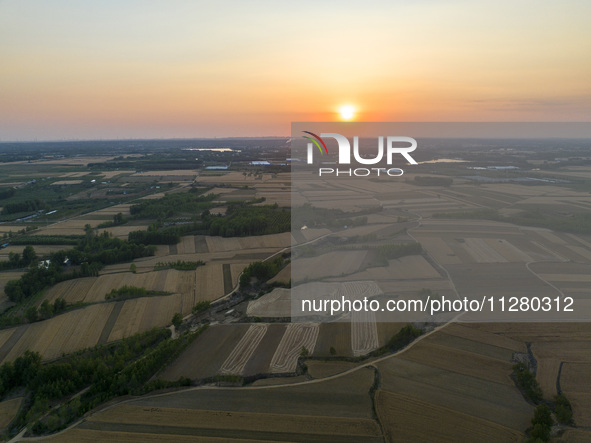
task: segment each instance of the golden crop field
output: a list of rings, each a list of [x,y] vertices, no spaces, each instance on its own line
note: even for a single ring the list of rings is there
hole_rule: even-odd
[[[181,239],[180,243],[176,244],[178,254],[194,254],[195,252],[195,240],[194,236],[183,236]]]
[[[270,437],[283,435],[298,439],[300,433],[335,442],[339,438],[355,438],[371,441],[380,437],[381,433],[375,420],[364,418],[330,417],[321,417],[293,414],[276,414],[271,411],[263,413],[255,412],[205,410],[174,408],[149,408],[133,405],[120,405],[90,418],[86,424],[80,426],[81,429],[98,429],[112,432],[130,425],[143,427],[146,431],[160,434],[164,437],[175,433],[175,428],[191,429],[191,436],[200,438],[219,435],[228,437],[232,435],[239,439],[248,438],[250,442],[266,436]]]
[[[347,417],[372,418],[372,403],[368,392],[374,381],[375,371],[370,368],[361,368],[357,371],[334,379],[320,381],[312,384],[303,384],[267,389],[214,389],[196,389],[169,393],[159,396],[140,398],[132,403],[150,408],[154,407],[167,408],[181,407],[185,409],[211,410],[271,413],[290,415],[301,415],[305,405],[305,415],[314,416]],[[198,362],[199,355],[193,355],[193,361]],[[334,398],[339,398],[339,402],[334,402]]]
[[[0,302],[8,300],[4,293],[4,288],[7,282],[13,280],[17,280],[23,275],[24,271],[5,271],[0,273]]]
[[[318,336],[319,330],[318,324],[290,323],[275,352],[271,361],[270,372],[277,373],[288,372],[294,372],[297,365],[297,360],[304,346],[312,356]]]
[[[431,343],[425,339],[420,346],[415,346],[400,356],[400,358],[411,361],[436,367],[445,370],[451,371],[465,375],[489,380],[499,384],[514,385],[509,376],[512,365],[510,361],[505,361],[450,347]],[[489,369],[486,371],[482,370],[483,366]]]
[[[380,282],[384,280],[412,280],[441,279],[441,275],[421,255],[414,255],[400,258],[400,259],[389,260],[387,266],[379,267],[372,267],[360,272],[350,275],[347,279],[356,280],[376,280]]]
[[[450,443],[459,441],[476,443],[485,442],[495,443],[500,441],[507,442],[521,442],[524,437],[523,433],[487,420],[439,406],[407,396],[381,390],[376,393],[376,410],[384,431],[386,442],[423,442],[433,441],[434,436],[437,436],[437,441]]]
[[[235,348],[237,344],[249,328],[249,324],[220,324],[211,326],[191,343],[184,352],[179,355],[171,364],[164,369],[160,375],[163,379],[173,381],[182,376],[193,379],[200,379],[216,375],[224,362]],[[207,355],[207,359],[202,357]]]
[[[253,324],[246,332],[236,346],[222,365],[220,369],[220,374],[228,374],[241,375],[247,362],[251,358],[267,331],[267,325],[263,324]]]
[[[65,249],[68,246],[60,245],[34,245],[33,247],[38,257],[50,254],[50,253]],[[10,252],[22,254],[23,250],[26,246],[22,246],[9,246],[0,250],[0,261],[7,260]],[[0,272],[0,277],[2,274]]]
[[[72,218],[64,221],[60,221],[50,225],[43,227],[31,232],[34,235],[84,235],[84,228],[86,224],[90,224],[94,228],[99,224],[104,222],[106,220],[99,218],[88,218],[90,215],[84,218]]]
[[[359,270],[367,254],[367,251],[340,251],[336,252],[330,252],[316,257],[306,258],[297,258],[292,263],[292,269],[297,269],[298,278],[311,280],[339,276],[343,274],[350,274]]]
[[[283,288],[276,288],[270,292],[254,300],[249,301],[247,309],[247,315],[254,317],[289,317],[291,314],[291,293],[289,289]]]
[[[564,362],[560,379],[560,384],[562,389],[569,392],[575,392],[591,394],[591,362]]]
[[[291,245],[291,237],[290,233],[279,233],[281,234],[276,234],[248,237],[217,237],[207,236],[205,237],[208,249],[211,253],[216,252],[237,251],[245,249],[267,249],[274,248],[281,249]]]
[[[128,174],[132,174],[136,171],[128,170],[118,170],[114,171],[101,171],[100,174],[104,180],[110,180],[120,175]]]
[[[558,443],[586,443],[591,441],[591,431],[582,429],[567,429],[563,434],[554,440]]]
[[[51,287],[45,292],[44,299],[45,299],[52,303],[58,298],[62,298],[69,303],[74,303],[85,300],[89,292],[98,279],[97,277],[85,277],[61,282]],[[104,293],[102,298],[104,301]]]
[[[373,350],[379,347],[378,333],[376,323],[376,317],[374,312],[362,312],[353,312],[351,316],[351,343],[354,356],[366,355]]]
[[[196,171],[186,170],[183,169],[179,170],[165,170],[159,171],[157,170],[153,171],[137,172],[132,175],[137,176],[148,177],[157,176],[172,177],[176,176],[185,177],[185,176],[194,177],[197,175]]]
[[[195,290],[196,298],[195,303],[199,301],[210,301],[225,295],[224,287],[223,264],[219,263],[208,263],[204,266],[201,266],[196,269],[196,292]]]
[[[504,340],[506,344],[530,342],[533,355],[537,362],[537,368],[536,377],[542,389],[545,399],[551,399],[557,392],[558,385],[570,401],[576,424],[586,426],[590,423],[588,412],[591,402],[591,393],[587,391],[588,382],[587,370],[591,368],[591,326],[587,323],[490,323],[470,325],[470,329],[475,331],[475,340],[481,340],[482,333],[496,336],[495,340]],[[579,441],[571,432],[572,439],[566,439],[562,441]],[[514,347],[517,352],[527,352],[524,348],[518,349]],[[554,264],[545,264],[551,266]]]
[[[75,185],[80,184],[84,181],[80,180],[61,180],[59,181],[54,182],[50,185]]]
[[[23,397],[17,397],[11,399],[0,402],[0,429],[2,429],[9,425],[10,423],[15,417],[23,401]]]
[[[24,333],[10,350],[3,361],[12,361],[27,350],[39,352],[44,360],[50,360],[75,351],[96,345],[113,308],[113,303],[90,305],[84,308],[71,311],[53,318],[28,325]]]
[[[468,376],[464,373],[438,367],[427,362],[419,363],[401,358],[392,358],[378,364],[381,376],[383,390],[417,400],[448,411],[467,415],[476,420],[481,419],[521,432],[528,428],[533,412],[533,406],[526,401],[514,384],[501,384],[490,380],[504,375],[508,378],[511,372],[510,368],[496,375],[489,375],[482,377]],[[480,372],[495,373],[499,369],[482,366]],[[456,441],[463,441],[468,437],[457,435]],[[441,354],[445,354],[445,349],[441,349]],[[404,353],[399,357],[405,357]]]
[[[124,215],[129,215],[129,209],[132,204],[130,203],[125,203],[112,206],[92,212],[90,215],[107,216],[111,217],[117,213],[121,213]]]
[[[195,442],[195,436],[191,435],[167,434],[159,433],[136,432],[135,433],[103,430],[98,430],[78,427],[56,435],[47,437],[41,440],[45,442],[68,443],[91,443],[109,441],[121,443],[191,443]],[[201,436],[198,440],[202,443],[219,443],[219,438],[215,437],[205,437]],[[231,439],[232,443],[260,443],[255,440],[247,439]]]
[[[591,403],[591,389],[588,389],[588,383],[591,379],[585,372],[591,367],[591,340],[583,336],[575,337],[570,340],[565,340],[568,336],[563,338],[555,341],[541,341],[532,343],[531,349],[538,363],[538,369],[536,377],[543,391],[545,398],[551,399],[557,392],[558,385],[572,403],[575,420],[591,423],[586,413]]]
[[[10,232],[17,233],[19,230],[26,229],[27,225],[25,224],[19,224],[13,223],[15,224],[0,224],[0,234],[8,233]]]
[[[133,299],[125,301],[123,306],[112,329],[107,341],[114,341],[134,334],[139,332],[143,332],[157,326],[165,326],[170,324],[174,314],[183,310],[181,306],[182,300],[181,294],[175,294],[167,296],[155,296]]]
[[[63,298],[69,303],[74,303],[80,301],[88,303],[102,302],[110,291],[125,286],[143,287],[148,290],[187,294],[193,299],[195,280],[195,271],[179,271],[172,269],[165,270],[140,273],[122,272],[102,275],[98,277],[92,277],[80,278],[59,283],[48,290],[44,298],[52,302],[59,297]]]

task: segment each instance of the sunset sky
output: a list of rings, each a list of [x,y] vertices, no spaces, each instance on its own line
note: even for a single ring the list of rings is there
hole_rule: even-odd
[[[0,141],[25,140],[289,135],[291,121],[338,121],[338,108],[346,104],[355,106],[357,121],[591,121],[591,2],[571,0],[557,2],[523,1],[301,1],[237,1],[123,0],[79,1],[0,0]]]

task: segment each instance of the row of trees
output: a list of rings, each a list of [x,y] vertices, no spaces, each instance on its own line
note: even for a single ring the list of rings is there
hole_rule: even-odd
[[[28,245],[23,250],[22,255],[14,252],[9,252],[8,256],[8,260],[0,262],[0,270],[15,269],[27,267],[35,263],[37,259],[37,254],[32,246]]]
[[[143,297],[148,295],[148,291],[143,287],[138,287],[125,285],[117,289],[113,289],[105,295],[105,300],[117,299],[118,300],[133,298]]]
[[[213,206],[211,202],[216,198],[216,194],[199,195],[208,189],[202,189],[192,188],[188,193],[176,193],[168,194],[161,198],[157,199],[142,200],[141,202],[130,207],[130,213],[133,218],[146,219],[162,219],[169,218],[180,213],[190,213],[197,214]]]
[[[38,308],[34,305],[29,307],[26,311],[25,315],[28,321],[32,323],[39,320],[44,320],[60,314],[66,311],[68,305],[66,301],[62,298],[57,298],[52,305],[48,300],[44,300],[42,304]]]
[[[11,197],[15,195],[16,191],[14,188],[10,187],[8,188],[0,188],[0,200],[6,199]]]
[[[205,265],[205,262],[200,260],[198,261],[183,261],[179,260],[175,262],[159,262],[155,265],[154,270],[158,270],[173,269],[183,271],[189,271],[197,269],[197,267]]]
[[[4,395],[15,389],[25,387],[29,393],[29,398],[15,420],[13,427],[19,429],[26,424],[30,424],[49,411],[51,402],[61,401],[65,397],[77,392],[86,387],[93,386],[99,391],[104,388],[122,371],[134,361],[151,350],[170,336],[170,331],[156,328],[141,334],[136,334],[111,345],[99,346],[75,353],[63,359],[42,366],[40,354],[28,351],[13,362],[6,362],[0,368],[0,394]],[[87,395],[79,400],[78,406],[67,419],[72,420],[91,408],[92,397]]]
[[[216,236],[230,237],[237,236],[251,236],[271,234],[291,231],[291,214],[288,209],[278,208],[277,204],[272,205],[259,206],[233,205],[229,207],[224,217],[207,216],[203,219],[203,223],[209,235]]]
[[[527,364],[518,361],[513,367],[513,378],[525,397],[537,405],[531,422],[532,426],[528,431],[529,437],[526,441],[530,443],[546,442],[551,440],[551,429],[554,424],[554,420],[552,417],[552,410],[548,404],[544,402],[542,390],[537,381],[534,374],[530,370]],[[573,425],[573,415],[570,403],[564,395],[560,394],[554,397],[554,410],[558,422],[564,425]]]
[[[171,341],[169,329],[156,329],[124,339],[115,344],[107,346],[99,346],[60,361],[43,366],[31,383],[27,386],[31,392],[31,407],[26,414],[18,416],[27,423],[33,423],[32,430],[37,434],[58,431],[96,406],[117,396],[142,394],[156,388],[178,384],[191,384],[187,379],[179,380],[177,384],[158,381],[148,383],[152,376],[184,350],[205,328],[192,333],[181,334],[177,339]],[[63,403],[59,407],[49,411],[48,400],[59,401],[85,387],[89,387],[82,395]]]
[[[64,280],[61,266],[53,262],[49,266],[45,267],[33,266],[17,280],[11,280],[6,283],[4,290],[7,297],[14,303],[19,303],[30,297],[39,291],[60,281]]]
[[[287,209],[280,209],[277,205],[257,206],[250,206],[243,203],[230,205],[225,216],[212,216],[207,209],[201,212],[198,220],[176,226],[164,226],[162,221],[151,223],[147,230],[132,231],[128,235],[128,241],[140,244],[148,244],[152,245],[163,244],[173,245],[179,242],[182,235],[195,234],[204,234],[224,237],[262,235],[291,231],[291,212]]]
[[[150,228],[147,231],[143,230],[133,231],[128,234],[128,241],[138,244],[161,245],[173,245],[179,242],[181,236],[178,229],[170,228],[160,230],[156,227]]]
[[[73,246],[77,245],[80,241],[84,239],[84,236],[78,235],[63,235],[59,236],[45,235],[25,235],[10,239],[10,244],[15,245],[68,245]]]
[[[18,202],[13,202],[7,203],[3,206],[1,214],[6,215],[17,213],[26,212],[32,212],[37,211],[43,209],[48,209],[48,205],[42,201],[38,199],[29,200]]]
[[[40,266],[31,266],[27,272],[21,276],[19,280],[12,280],[7,283],[4,289],[5,293],[10,300],[16,303],[22,302],[44,288],[65,280],[82,276],[96,276],[101,268],[105,265],[129,261],[138,258],[154,255],[155,246],[146,246],[112,237],[108,232],[95,236],[92,229],[86,229],[87,235],[79,241],[77,246],[72,249],[58,251],[50,254],[49,264]],[[67,257],[73,265],[80,265],[80,271],[73,270],[67,273],[63,271],[62,267]],[[33,262],[34,250],[30,248],[31,253],[27,253],[27,259]]]
[[[125,224],[128,222],[128,218],[124,217],[122,213],[118,213],[113,216],[113,220],[102,223],[97,226],[97,229],[102,229],[111,227],[118,226]]]

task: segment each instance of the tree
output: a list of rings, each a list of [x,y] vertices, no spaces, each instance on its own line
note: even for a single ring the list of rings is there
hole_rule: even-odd
[[[302,346],[300,354],[300,357],[308,357],[309,355],[310,354],[308,349],[304,346]]]
[[[93,229],[91,225],[89,224],[85,224],[84,229],[87,241],[91,239],[93,235]]]
[[[553,421],[550,408],[545,404],[541,404],[536,407],[534,413],[534,417],[532,420],[532,424],[536,424],[538,423],[550,427],[553,425]]]
[[[536,424],[533,428],[531,432],[531,436],[534,440],[535,441],[540,441],[545,442],[550,440],[551,429],[548,427],[541,424]]]
[[[551,412],[550,408],[545,404],[539,404],[534,411],[534,416],[531,421],[533,427],[531,433],[531,438],[535,441],[539,440],[544,441],[549,441],[551,433],[551,428],[554,423]]]
[[[61,298],[57,298],[54,302],[53,309],[53,313],[58,314],[66,310],[67,304],[65,300],[65,299]]]
[[[28,308],[25,315],[29,322],[32,322],[30,323],[37,321],[38,317],[38,312],[36,307],[34,306],[32,306]]]
[[[336,355],[337,353],[335,348],[331,346],[329,351],[331,355]]]
[[[20,280],[9,280],[5,286],[4,291],[9,300],[15,303],[18,303],[24,299],[25,297]]]
[[[558,421],[562,424],[569,425],[573,423],[573,415],[571,406],[569,400],[563,395],[561,394],[554,397],[556,406],[555,409],[556,416]]]
[[[22,255],[23,262],[25,266],[29,266],[38,258],[34,249],[31,245],[27,245],[24,249]]]
[[[13,252],[9,252],[8,257],[8,262],[17,267],[20,261],[20,254]]]
[[[135,263],[132,263],[130,266],[130,272],[134,273],[135,274],[137,270]]]
[[[40,315],[42,319],[46,319],[52,317],[53,313],[53,307],[49,302],[48,300],[44,300],[40,307],[39,312]]]
[[[181,313],[176,313],[173,315],[172,322],[172,323],[177,330],[179,329],[182,323],[182,320],[183,318]]]

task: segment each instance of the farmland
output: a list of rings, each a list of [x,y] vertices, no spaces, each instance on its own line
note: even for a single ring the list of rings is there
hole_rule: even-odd
[[[210,324],[205,331],[151,375],[151,382],[164,381],[175,389],[123,400],[91,410],[83,422],[49,441],[84,441],[110,439],[125,441],[242,440],[345,441],[431,441],[434,434],[444,441],[522,441],[531,422],[534,406],[525,399],[511,376],[516,358],[534,363],[534,374],[547,402],[560,392],[571,402],[576,428],[568,428],[559,441],[585,440],[590,421],[591,330],[588,323],[518,323],[506,317],[461,316],[462,323],[449,324],[393,356],[370,357],[414,318],[409,314],[353,313],[322,322],[319,316],[290,323],[292,297],[396,300],[444,296],[478,298],[496,296],[575,297],[577,302],[588,299],[591,268],[591,236],[576,224],[590,207],[586,169],[557,171],[567,182],[478,182],[462,163],[420,165],[393,186],[374,181],[335,181],[295,171],[262,172],[251,170],[230,156],[236,169],[209,172],[191,157],[172,159],[167,153],[117,166],[114,155],[77,160],[60,173],[37,175],[53,178],[45,185],[26,184],[24,178],[36,165],[17,164],[5,183],[18,183],[15,196],[45,199],[51,203],[44,213],[15,215],[0,228],[16,240],[16,231],[35,225],[29,236],[89,235],[88,224],[94,229],[121,213],[125,221],[102,229],[126,241],[130,232],[141,231],[142,239],[158,240],[155,255],[104,265],[96,274],[65,280],[46,288],[26,303],[40,310],[44,301],[66,300],[67,310],[55,315],[17,323],[0,331],[0,362],[11,362],[29,350],[39,352],[45,364],[94,345],[108,345],[155,327],[169,327],[174,314],[184,317],[174,336]],[[245,214],[277,202],[275,211],[308,203],[318,211],[303,209],[292,232],[224,237],[209,234],[204,226],[245,208]],[[281,255],[288,265],[269,281],[286,287],[274,287],[255,280],[248,290],[237,288],[241,272],[252,263]],[[126,286],[145,288],[151,295],[134,298],[105,300],[106,293]],[[157,263],[204,262],[193,270],[164,269]],[[38,256],[45,256],[73,245],[35,244]],[[0,260],[7,260],[11,252],[21,253],[25,245],[11,244],[0,251]],[[0,273],[1,288],[24,271],[12,269]],[[429,332],[438,324],[422,314],[414,323]],[[170,203],[177,199],[205,205],[196,212]],[[507,178],[519,172],[484,172],[482,178]],[[449,187],[414,178],[431,176],[435,179],[453,179]],[[137,204],[163,212],[138,216]],[[17,402],[8,399],[0,404],[13,414]],[[54,159],[37,163],[37,167],[54,168]],[[212,302],[206,307],[192,314],[198,302]],[[409,254],[389,256],[409,246]],[[544,177],[545,172],[528,170],[528,174]],[[28,215],[36,215],[25,222],[16,220]],[[215,194],[200,202],[200,195]]]
[[[0,402],[0,429],[2,429],[9,425],[12,420],[16,415],[24,398],[20,397],[11,399]]]
[[[245,366],[248,361],[252,356],[267,331],[267,326],[259,324],[257,325],[253,325],[249,328],[228,357],[221,366],[220,371],[223,374],[242,374]]]
[[[5,332],[11,334],[9,341],[10,347],[4,346],[0,351],[0,358],[4,361],[11,361],[28,350],[39,352],[44,360],[50,360],[97,344],[105,324],[113,308],[113,304],[101,304],[88,307],[81,310],[76,310],[33,324],[5,330]]]
[[[94,415],[83,424],[61,435],[62,441],[98,437],[113,438],[121,432],[136,432],[141,426],[146,434],[156,434],[162,439],[171,439],[185,435],[202,438],[245,439],[263,440],[285,438],[291,441],[360,441],[375,442],[382,441],[379,425],[371,416],[371,399],[367,393],[373,381],[373,370],[363,369],[340,379],[316,385],[306,385],[268,389],[235,390],[201,389],[136,400],[130,403],[114,407]],[[339,397],[339,404],[334,404],[334,395]],[[307,410],[302,414],[303,407]]]

